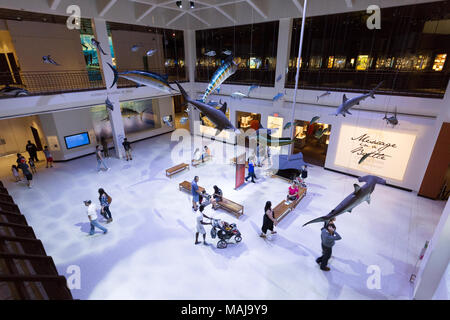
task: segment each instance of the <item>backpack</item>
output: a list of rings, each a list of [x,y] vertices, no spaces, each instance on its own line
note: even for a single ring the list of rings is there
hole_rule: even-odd
[[[111,204],[112,200],[112,198],[107,194],[106,193],[107,197],[107,200],[108,204]]]

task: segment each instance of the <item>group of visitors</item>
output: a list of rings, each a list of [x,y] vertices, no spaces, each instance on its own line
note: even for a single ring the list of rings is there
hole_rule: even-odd
[[[32,186],[33,174],[36,174],[37,170],[35,162],[39,162],[37,156],[38,148],[29,139],[26,147],[29,157],[28,162],[26,159],[21,153],[17,153],[16,164],[11,166],[11,169],[15,182],[20,182],[21,180],[19,171],[22,170],[23,176],[27,181],[27,185],[30,189]],[[45,155],[47,164],[46,167],[53,167],[53,159],[47,146],[45,146],[43,151]]]
[[[87,212],[88,218],[90,222],[90,235],[93,235],[95,232],[95,228],[100,229],[105,234],[109,231],[99,223],[97,213],[97,205],[90,200],[85,200],[84,203],[87,208]],[[113,221],[111,213],[109,207],[113,199],[107,194],[103,188],[98,189],[99,196],[100,210],[100,214],[106,219],[106,223],[109,223]]]
[[[109,151],[106,139],[103,136],[101,139],[102,148],[100,148],[100,144],[96,146],[96,151],[95,151],[97,163],[97,172],[101,172],[101,168],[103,165],[103,169],[107,171],[111,169],[107,166],[105,159],[109,157]],[[131,144],[127,139],[128,138],[124,138],[122,145],[125,151],[125,155],[126,161],[130,161],[132,160],[131,149],[132,151]]]

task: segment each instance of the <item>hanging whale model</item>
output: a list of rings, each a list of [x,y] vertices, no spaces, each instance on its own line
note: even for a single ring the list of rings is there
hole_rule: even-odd
[[[211,93],[222,84],[225,80],[236,72],[238,65],[238,59],[234,59],[230,54],[225,60],[223,64],[217,69],[213,75],[211,80],[201,100],[203,102],[205,102],[207,97]]]
[[[140,85],[145,85],[164,92],[170,95],[171,91],[169,90],[175,90],[168,82],[168,75],[163,76],[152,72],[149,72],[136,70],[119,73],[117,71],[111,64],[107,63],[112,70],[114,74],[114,80],[111,86],[112,88],[120,76],[121,77],[127,79],[136,83]]]
[[[359,182],[366,182],[362,187],[357,184],[354,184],[355,191],[348,196],[336,207],[327,215],[312,220],[304,224],[303,226],[313,223],[329,221],[331,219],[337,216],[346,212],[351,212],[356,207],[360,204],[365,201],[370,205],[370,197],[375,188],[375,184],[386,184],[386,180],[372,175],[366,175],[358,179]]]
[[[191,99],[181,85],[176,81],[174,82],[178,87],[181,93],[186,101],[191,104],[195,107],[202,113],[212,122],[216,125],[217,133],[225,129],[230,129],[238,133],[238,131],[229,120],[226,115],[227,103],[226,105],[226,101],[219,110],[215,108],[210,106],[203,102]]]
[[[387,113],[386,111],[384,118],[383,116],[383,120],[386,120],[387,124],[391,124],[393,128],[394,127],[397,125],[398,125],[397,112],[397,108],[395,108],[395,111],[393,116],[387,117]]]
[[[367,93],[365,94],[360,95],[350,99],[348,99],[344,93],[343,98],[343,100],[341,104],[337,109],[335,113],[331,114],[337,116],[341,113],[345,118],[346,114],[348,114],[352,115],[351,114],[348,110],[354,106],[359,104],[362,101],[369,97],[375,99],[374,95],[376,90],[382,85],[383,81],[381,81],[378,85]]]

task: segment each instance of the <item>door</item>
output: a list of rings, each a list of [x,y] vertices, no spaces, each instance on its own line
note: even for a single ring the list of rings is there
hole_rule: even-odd
[[[33,128],[35,127],[30,127],[35,141],[36,146],[38,151],[42,151],[43,150],[42,145],[37,129]]]

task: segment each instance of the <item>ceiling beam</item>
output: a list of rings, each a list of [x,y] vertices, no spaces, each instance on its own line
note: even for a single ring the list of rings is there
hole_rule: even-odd
[[[206,3],[202,1],[197,1],[197,0],[194,2],[205,6],[204,8],[200,8],[192,10],[192,11],[196,11],[204,9],[210,9],[212,8],[217,10],[218,11],[227,18],[234,23],[237,23],[236,19],[235,19],[229,14],[219,7],[219,5],[212,5],[208,3]]]
[[[351,0],[345,0],[346,4],[348,8],[352,8],[353,6],[353,1]]]
[[[102,5],[104,6],[100,5],[101,9],[99,13],[99,16],[102,17],[106,14],[117,1],[118,0],[110,0],[106,1],[100,1],[106,4]]]
[[[292,0],[294,4],[300,12],[301,13],[303,13],[303,7],[299,2],[298,0]]]
[[[182,17],[186,12],[187,11],[184,11],[182,12],[177,15],[166,24],[166,26],[168,26],[174,22],[175,21]]]
[[[140,15],[136,20],[138,22],[140,21],[149,14],[155,9],[158,7],[155,5],[150,7]]]
[[[214,8],[226,17],[231,21],[236,24],[237,22],[237,20],[235,19],[227,13],[221,8],[217,6],[217,7]]]
[[[188,11],[186,12],[195,18],[203,23],[208,26],[211,26],[210,23],[209,23],[195,14],[195,13]]]
[[[258,12],[258,14],[262,16],[265,20],[266,19],[268,18],[266,14],[252,1],[254,0],[246,0],[246,1],[254,10]]]
[[[52,10],[56,10],[59,5],[61,1],[62,0],[50,0],[48,1],[50,9]]]

